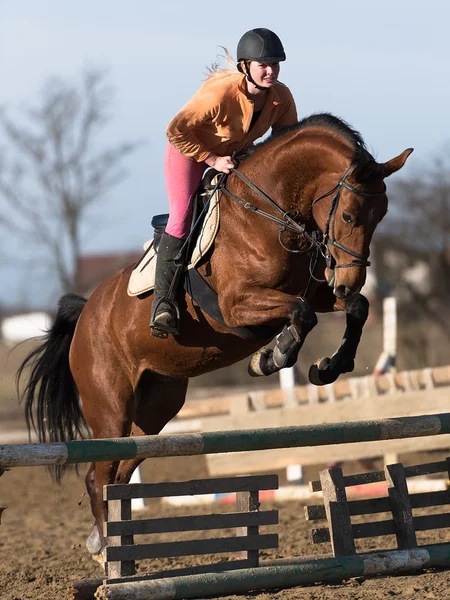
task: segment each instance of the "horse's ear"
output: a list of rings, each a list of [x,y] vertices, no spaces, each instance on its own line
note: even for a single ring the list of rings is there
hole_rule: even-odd
[[[410,148],[402,152],[401,154],[387,162],[380,165],[382,168],[383,179],[384,178],[388,177],[399,170],[403,167],[407,159],[414,149]]]

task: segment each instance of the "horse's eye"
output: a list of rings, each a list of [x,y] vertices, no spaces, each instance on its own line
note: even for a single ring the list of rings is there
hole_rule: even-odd
[[[345,222],[351,225],[354,225],[355,221],[354,217],[348,213],[344,211],[342,217],[344,221]]]

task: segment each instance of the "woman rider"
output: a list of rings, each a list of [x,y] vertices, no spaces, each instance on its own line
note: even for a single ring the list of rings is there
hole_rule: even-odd
[[[166,229],[161,238],[157,258],[152,316],[150,326],[155,337],[167,337],[167,333],[178,334],[178,323],[175,299],[177,283],[174,278],[177,269],[174,259],[182,247],[190,229],[192,209],[192,199],[206,168],[211,167],[222,173],[228,173],[235,165],[231,155],[245,150],[272,127],[272,132],[297,123],[297,113],[295,103],[290,90],[278,81],[280,62],[286,59],[283,45],[276,34],[264,27],[247,31],[239,41],[237,49],[237,70],[226,69],[214,71],[191,99],[170,122],[166,131],[168,139],[165,157],[165,177],[170,209],[170,215]]]

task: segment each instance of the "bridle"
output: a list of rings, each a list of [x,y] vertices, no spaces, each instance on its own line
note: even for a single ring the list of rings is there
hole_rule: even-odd
[[[382,192],[370,193],[364,192],[353,186],[345,180],[356,165],[352,163],[346,170],[335,187],[314,200],[311,205],[311,209],[321,200],[334,193],[323,232],[319,230],[307,232],[305,226],[298,223],[294,220],[300,216],[300,211],[285,211],[243,174],[235,169],[231,169],[232,173],[242,180],[249,187],[273,207],[277,212],[281,214],[281,218],[266,212],[251,204],[240,199],[226,188],[226,178],[220,190],[242,206],[281,226],[279,233],[279,242],[287,251],[295,253],[309,251],[314,247],[325,259],[327,267],[332,270],[336,268],[345,268],[359,266],[370,266],[369,253],[358,253],[338,242],[335,237],[335,219],[343,187],[362,198],[372,198],[385,196],[386,186]],[[310,245],[307,249],[302,251],[289,249],[283,243],[281,239],[283,232],[288,230],[300,234],[309,241]],[[335,260],[330,251],[329,246],[333,246],[343,251],[354,258],[350,263],[336,265]]]
[[[367,267],[372,263],[368,260],[370,253],[359,253],[345,246],[336,240],[335,235],[335,219],[342,190],[344,188],[356,195],[365,198],[372,198],[384,196],[387,188],[383,182],[384,188],[382,192],[368,193],[370,192],[364,192],[348,183],[346,179],[353,169],[355,165],[351,164],[339,180],[336,186],[312,202],[311,209],[322,199],[329,196],[334,193],[334,196],[332,200],[323,233],[322,245],[325,250],[325,259],[328,268],[332,269],[359,266]],[[335,264],[335,261],[329,249],[330,245],[335,247],[343,251],[354,258],[350,263],[342,264]]]

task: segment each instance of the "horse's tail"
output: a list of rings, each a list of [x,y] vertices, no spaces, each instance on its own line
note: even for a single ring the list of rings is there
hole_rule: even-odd
[[[26,367],[30,368],[29,380],[20,396],[20,400],[25,401],[25,414],[29,435],[32,428],[37,434],[40,442],[62,442],[72,440],[86,433],[87,427],[80,407],[78,391],[69,366],[69,352],[76,325],[87,300],[74,294],[68,294],[61,297],[55,322],[45,335],[42,344],[30,352],[19,367],[16,378],[18,388]],[[58,465],[49,469],[53,477],[59,482],[64,471],[64,465]]]

